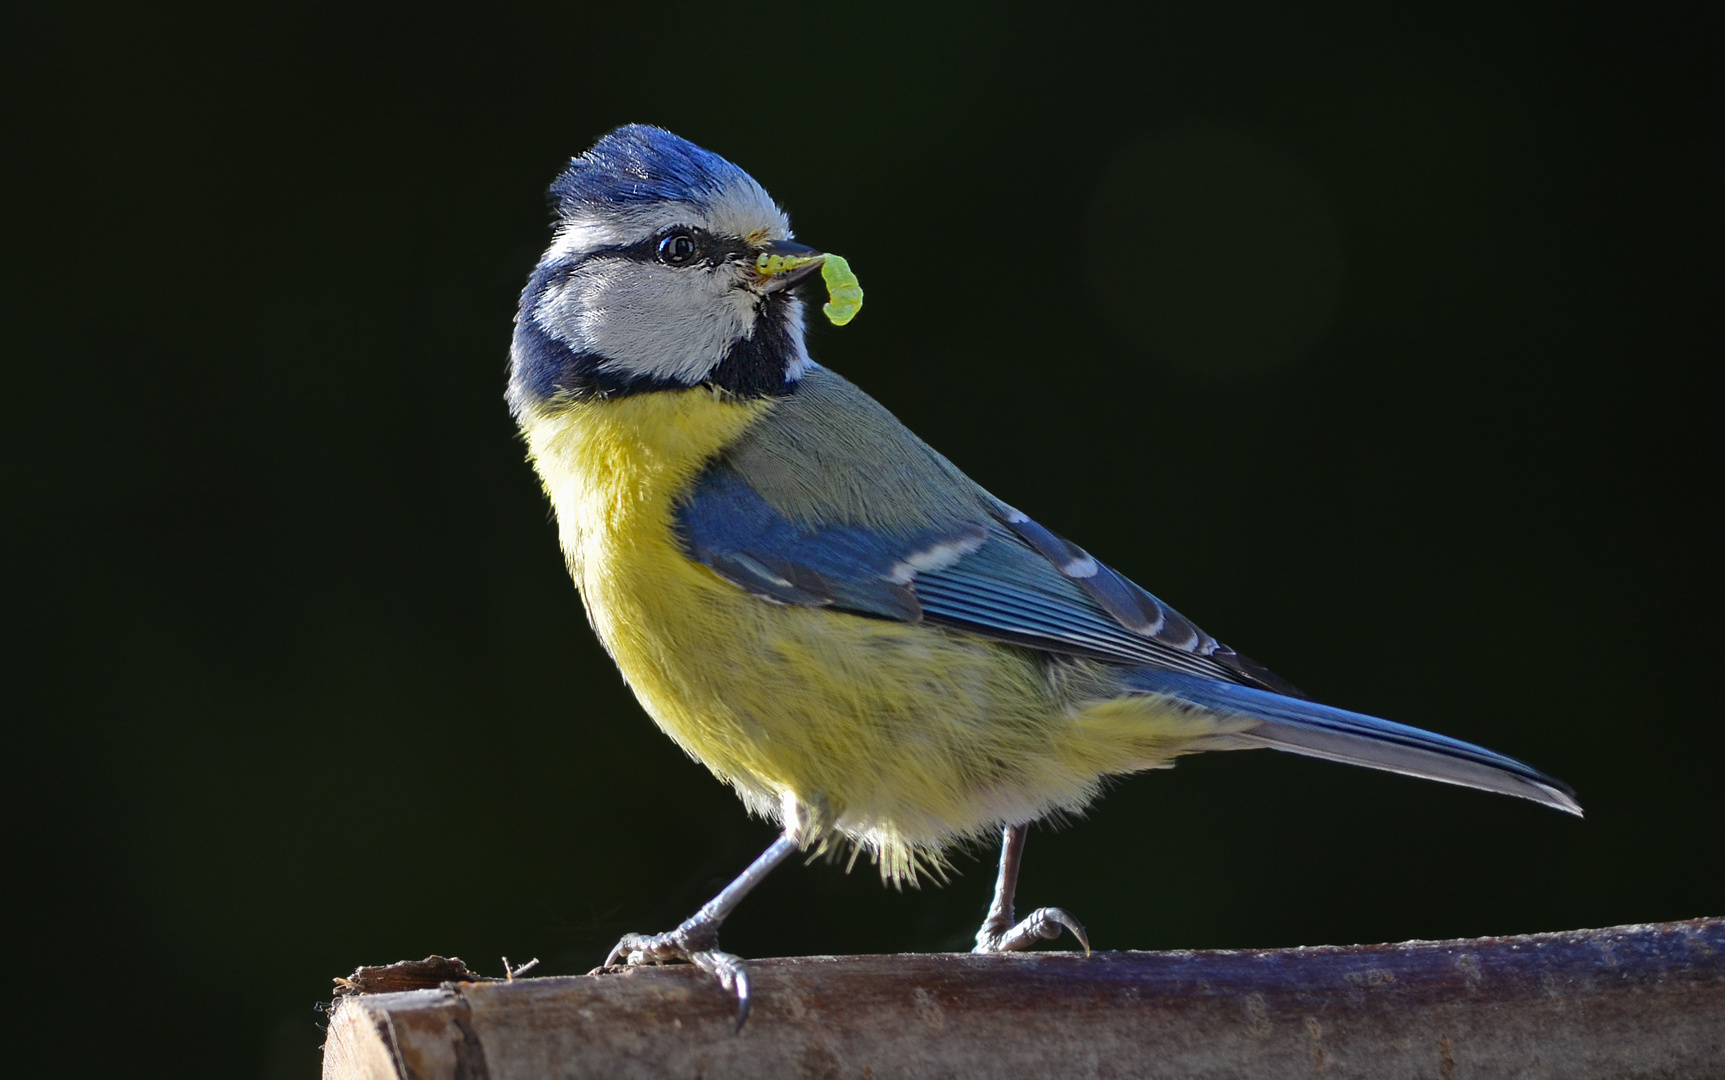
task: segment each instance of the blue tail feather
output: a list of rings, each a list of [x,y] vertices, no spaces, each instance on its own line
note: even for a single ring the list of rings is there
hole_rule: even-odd
[[[1262,723],[1237,737],[1240,748],[1265,747],[1522,797],[1580,816],[1583,811],[1569,787],[1521,762],[1470,743],[1390,721],[1252,687],[1184,673],[1151,668],[1134,668],[1127,682],[1136,691],[1166,695],[1219,714],[1252,717]]]

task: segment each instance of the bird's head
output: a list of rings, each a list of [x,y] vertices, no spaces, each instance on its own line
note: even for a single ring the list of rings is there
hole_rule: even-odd
[[[559,217],[554,238],[522,293],[511,354],[510,405],[516,415],[563,401],[711,384],[746,398],[781,394],[792,388],[809,363],[803,340],[803,308],[792,287],[820,268],[820,252],[792,242],[788,219],[758,183],[734,164],[662,129],[632,124],[612,131],[574,161],[549,189]]]

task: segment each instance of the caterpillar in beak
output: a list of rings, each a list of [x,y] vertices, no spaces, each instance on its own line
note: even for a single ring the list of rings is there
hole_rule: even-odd
[[[843,326],[853,319],[862,306],[863,294],[859,281],[844,257],[830,254],[805,256],[761,253],[756,260],[755,269],[764,279],[779,276],[817,259],[821,260],[821,274],[828,291],[829,301],[822,306],[823,313],[836,326]]]
[[[828,290],[829,300],[821,310],[835,327],[846,325],[857,313],[863,304],[863,292],[857,278],[843,257],[828,254],[823,263],[821,273]]]

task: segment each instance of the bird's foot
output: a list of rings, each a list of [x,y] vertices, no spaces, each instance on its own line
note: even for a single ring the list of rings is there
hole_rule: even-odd
[[[634,967],[682,960],[691,963],[717,978],[722,987],[735,995],[737,1002],[736,1030],[740,1030],[748,1017],[751,998],[751,989],[746,963],[743,958],[718,950],[718,921],[697,914],[673,930],[655,935],[626,934],[610,952],[604,964],[596,973],[621,971]]]
[[[1092,951],[1084,928],[1071,914],[1060,908],[1046,907],[1038,909],[1016,925],[1008,927],[1010,915],[1004,920],[988,919],[976,935],[975,953],[996,953],[1022,950],[1041,940],[1053,940],[1060,936],[1063,929],[1072,933],[1084,948],[1086,956]]]

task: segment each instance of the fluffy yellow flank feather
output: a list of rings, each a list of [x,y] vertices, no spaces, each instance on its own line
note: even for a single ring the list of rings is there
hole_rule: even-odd
[[[940,849],[951,842],[1052,812],[1078,810],[1096,794],[1099,776],[1161,766],[1180,753],[1213,745],[1252,723],[1229,726],[1166,701],[1112,690],[1105,665],[1050,657],[936,627],[766,602],[746,593],[683,555],[672,529],[675,503],[707,462],[775,408],[770,401],[742,401],[706,387],[547,406],[525,420],[532,459],[556,508],[564,550],[595,630],[649,714],[681,747],[737,789],[753,810],[785,821],[805,847],[840,834],[872,852],[886,878],[901,882],[939,861]]]

